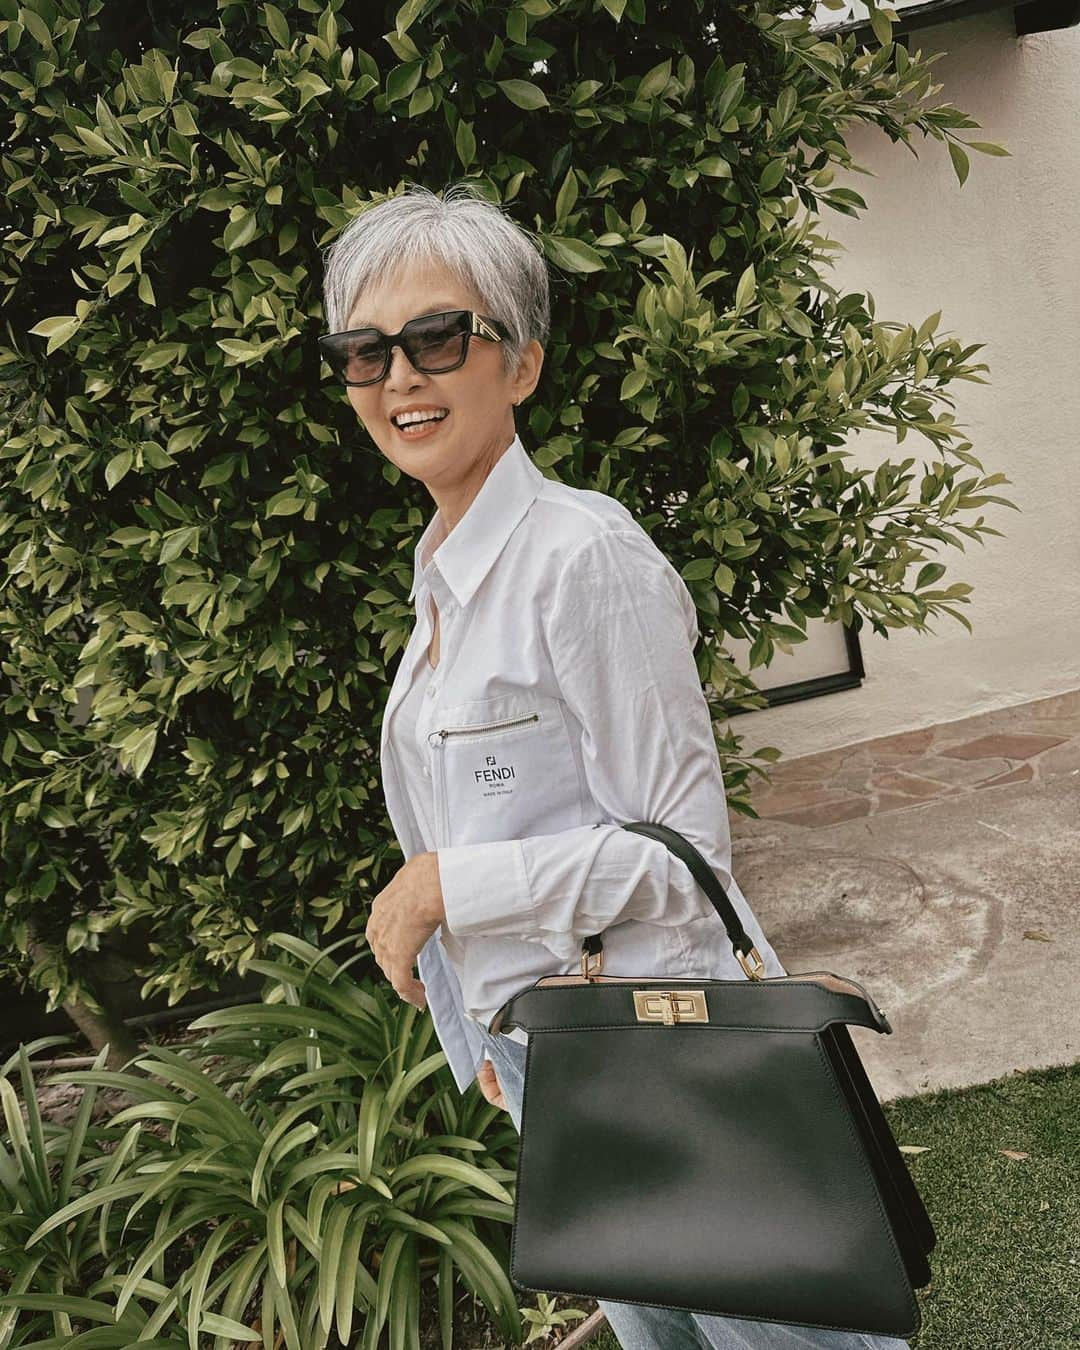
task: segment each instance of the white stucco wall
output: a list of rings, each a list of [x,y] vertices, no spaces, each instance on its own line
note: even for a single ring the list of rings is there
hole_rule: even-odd
[[[975,587],[963,612],[974,627],[973,636],[947,615],[933,621],[934,635],[894,629],[886,640],[864,626],[859,636],[867,673],[861,687],[742,714],[732,724],[748,747],[772,743],[789,758],[1053,695],[1080,686],[1080,124],[1080,27],[1016,37],[1010,6],[912,32],[909,51],[945,52],[932,68],[941,89],[931,103],[951,102],[981,125],[958,133],[961,140],[986,140],[1005,145],[1012,158],[970,152],[971,170],[963,188],[958,184],[944,142],[912,136],[919,158],[872,127],[851,128],[846,137],[854,160],[877,175],[837,173],[836,185],[852,186],[868,204],[858,220],[824,209],[821,230],[845,245],[832,274],[838,288],[872,293],[878,319],[918,324],[941,308],[938,334],[986,344],[971,360],[987,362],[986,385],[954,380],[955,415],[987,474],[1001,470],[1012,482],[989,489],[1015,501],[1021,512],[993,504],[984,508],[986,521],[1004,534],[937,552],[949,570],[939,584],[962,580]],[[910,433],[902,446],[884,445],[890,458],[915,457],[914,473],[938,454],[931,443]],[[779,654],[767,677],[800,678],[797,653],[790,663]],[[881,460],[871,438],[859,437],[854,462],[873,465]]]

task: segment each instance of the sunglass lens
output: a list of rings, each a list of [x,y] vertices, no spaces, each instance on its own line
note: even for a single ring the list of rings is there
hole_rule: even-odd
[[[462,358],[467,332],[467,315],[463,311],[448,315],[425,317],[406,325],[410,359],[417,368],[428,373],[436,373],[456,365]]]
[[[377,379],[382,371],[385,363],[386,345],[384,340],[376,331],[368,333],[359,333],[342,338],[334,347],[333,358],[337,371],[350,381],[360,382]]]

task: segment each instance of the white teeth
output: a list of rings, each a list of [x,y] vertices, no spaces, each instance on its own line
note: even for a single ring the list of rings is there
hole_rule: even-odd
[[[441,420],[448,414],[448,410],[443,409],[440,413],[405,413],[393,418],[395,425],[401,427],[433,420]]]

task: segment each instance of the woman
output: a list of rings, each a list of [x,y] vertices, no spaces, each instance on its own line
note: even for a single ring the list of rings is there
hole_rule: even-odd
[[[486,1099],[509,1111],[519,1131],[526,1035],[486,1029],[505,999],[544,975],[578,971],[583,936],[604,933],[604,973],[744,978],[718,916],[686,867],[660,842],[621,828],[623,821],[652,820],[670,824],[697,846],[727,889],[768,976],[787,974],[731,875],[728,817],[716,742],[692,652],[698,637],[696,607],[678,573],[616,498],[545,478],[516,433],[514,411],[539,382],[549,324],[548,276],[539,247],[501,210],[461,183],[439,196],[415,186],[370,208],[349,223],[326,257],[325,306],[330,332],[320,343],[364,428],[396,469],[423,482],[437,506],[412,555],[417,623],[400,660],[382,718],[381,763],[388,814],[407,861],[374,900],[365,933],[376,960],[400,997],[429,1010],[460,1092],[476,1078]],[[678,1350],[682,1347],[834,1347],[838,1350],[903,1350],[904,1340],[722,1317],[633,1303],[599,1302],[625,1350]]]

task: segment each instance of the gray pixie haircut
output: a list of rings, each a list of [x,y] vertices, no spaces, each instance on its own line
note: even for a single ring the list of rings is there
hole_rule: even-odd
[[[481,299],[484,313],[504,323],[511,336],[500,344],[506,373],[515,374],[524,345],[536,338],[545,347],[550,329],[549,274],[542,250],[534,235],[515,221],[467,180],[448,185],[441,196],[421,185],[411,183],[402,193],[384,198],[354,217],[324,253],[324,310],[330,331],[342,331],[361,294],[374,279],[381,282],[403,264],[441,262],[453,276]]]

